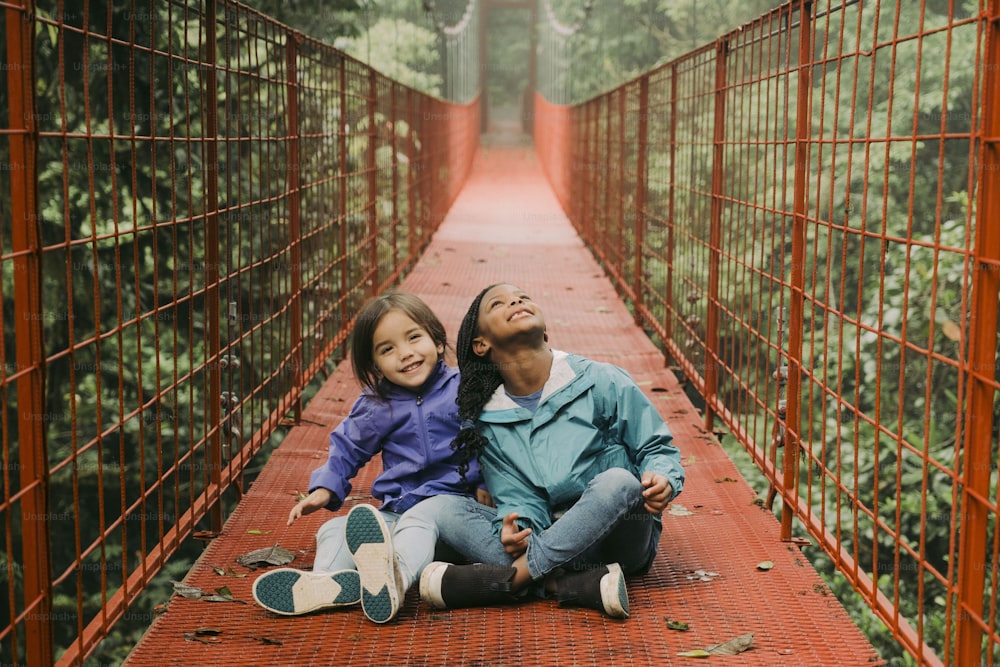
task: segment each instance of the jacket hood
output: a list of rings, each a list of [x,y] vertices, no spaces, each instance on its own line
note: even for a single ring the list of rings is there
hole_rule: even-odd
[[[553,358],[549,378],[543,386],[536,413],[544,417],[551,411],[556,411],[561,406],[570,401],[593,385],[593,381],[583,375],[580,368],[574,365],[574,359],[579,363],[584,360],[576,355],[552,349]],[[532,418],[532,413],[519,405],[508,396],[502,383],[494,392],[479,416],[479,421],[502,423]]]

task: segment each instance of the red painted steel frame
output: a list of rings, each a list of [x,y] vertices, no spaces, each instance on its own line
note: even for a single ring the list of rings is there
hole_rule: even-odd
[[[224,0],[179,0],[168,3],[84,4],[80,10],[37,8],[33,2],[5,4],[7,126],[0,128],[11,219],[0,221],[0,289],[16,316],[0,339],[3,477],[0,486],[0,564],[7,572],[0,585],[0,654],[6,663],[77,664],[89,655],[184,541],[198,528],[220,529],[225,519],[223,497],[242,494],[244,471],[275,434],[299,420],[306,387],[342,353],[358,306],[366,297],[398,282],[418,258],[463,185],[478,145],[478,102],[458,106],[419,93],[247,7]],[[33,63],[58,75],[37,82]]]
[[[0,357],[4,377],[0,381],[4,407],[2,445],[4,499],[0,499],[0,514],[3,518],[5,542],[9,545],[17,532],[22,540],[21,560],[6,557],[7,581],[14,582],[16,573],[22,574],[22,600],[15,601],[14,585],[9,585],[10,618],[17,618],[16,623],[0,630],[0,639],[8,635],[13,646],[23,637],[23,659],[29,664],[50,664],[52,659],[52,611],[49,546],[46,524],[47,498],[46,444],[44,426],[44,358],[42,350],[42,319],[40,237],[35,223],[38,197],[34,175],[35,163],[34,140],[37,131],[33,89],[33,27],[29,19],[30,1],[10,4],[6,10],[6,54],[10,195],[10,238],[2,244],[10,248],[1,259],[12,268],[15,342],[13,373],[8,374],[7,352],[0,343]],[[6,420],[13,414],[17,425],[16,438]],[[10,400],[20,405],[14,412],[6,409]],[[17,650],[10,655],[14,663],[20,659]],[[18,472],[15,483],[11,471]]]
[[[998,292],[1000,284],[1000,156],[1000,109],[1000,2],[984,0],[973,14],[950,4],[795,0],[699,49],[581,105],[564,109],[538,98],[535,134],[544,168],[562,206],[644,326],[659,338],[668,358],[704,397],[707,427],[719,419],[755,461],[782,502],[782,538],[791,541],[804,529],[901,643],[921,664],[975,664],[1000,660],[1000,637],[996,622],[1000,553],[996,458]],[[635,190],[599,166],[629,159],[615,172],[637,174]],[[633,138],[619,130],[636,121],[640,129]],[[927,196],[935,202],[932,210],[917,210]],[[920,505],[916,516],[903,509],[905,502]],[[621,103],[637,94],[637,109]],[[929,58],[943,74],[923,68]],[[929,624],[940,626],[930,644]],[[938,540],[932,561],[928,541]],[[633,147],[612,145],[614,136]]]

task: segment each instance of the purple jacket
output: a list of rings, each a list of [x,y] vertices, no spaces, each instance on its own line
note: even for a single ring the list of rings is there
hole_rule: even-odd
[[[312,472],[308,491],[322,487],[332,491],[333,497],[326,509],[338,510],[352,489],[350,481],[373,456],[381,451],[383,471],[372,484],[372,495],[383,502],[382,509],[402,513],[424,499],[440,494],[469,495],[471,488],[482,486],[480,469],[477,461],[471,462],[467,476],[469,483],[465,485],[458,471],[460,458],[450,446],[459,429],[456,400],[459,377],[458,370],[439,361],[438,366],[418,393],[395,386],[390,387],[387,400],[382,400],[366,391],[357,399],[350,413],[331,434],[329,459],[326,465]]]

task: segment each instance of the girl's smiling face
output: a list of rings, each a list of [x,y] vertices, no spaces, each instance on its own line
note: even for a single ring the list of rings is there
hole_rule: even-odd
[[[509,284],[500,284],[487,291],[480,303],[478,326],[479,335],[473,341],[473,351],[480,356],[485,356],[491,347],[504,341],[527,336],[545,335],[545,324],[541,309],[522,289]]]
[[[437,363],[444,351],[444,345],[437,345],[427,331],[402,311],[394,309],[387,312],[381,319],[375,329],[373,337],[373,351],[374,361],[381,375],[391,383],[414,391],[422,387],[436,367]]]

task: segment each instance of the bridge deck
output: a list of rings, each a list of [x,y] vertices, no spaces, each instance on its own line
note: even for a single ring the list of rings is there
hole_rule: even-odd
[[[425,298],[444,321],[452,341],[468,304],[479,288],[497,281],[515,282],[530,293],[545,310],[552,346],[615,363],[627,369],[658,406],[674,432],[689,478],[678,502],[690,515],[665,515],[661,551],[649,575],[629,581],[632,616],[627,622],[611,620],[592,610],[560,609],[555,602],[537,601],[513,607],[435,611],[411,591],[397,619],[383,626],[372,625],[357,608],[289,618],[275,616],[255,605],[250,591],[255,574],[240,578],[219,576],[213,567],[248,572],[233,559],[248,551],[277,543],[298,554],[292,566],[307,567],[313,562],[315,529],[331,515],[320,511],[287,528],[284,524],[296,491],[305,488],[310,471],[326,460],[328,433],[347,412],[358,391],[347,364],[342,364],[306,408],[302,425],[292,429],[226,524],[223,535],[211,542],[184,582],[210,591],[226,584],[243,604],[174,598],[130,656],[127,665],[354,665],[489,666],[542,665],[577,666],[694,664],[677,654],[753,633],[753,648],[737,656],[709,659],[731,665],[867,665],[882,662],[797,547],[779,541],[779,526],[773,515],[752,502],[756,496],[712,436],[703,430],[701,417],[664,364],[663,357],[641,331],[563,215],[528,146],[488,146],[480,151],[472,176],[420,262],[403,284]],[[356,480],[354,493],[366,501],[378,463],[373,461]],[[205,626],[221,632],[205,641],[185,641],[185,635]],[[686,633],[667,629],[666,620],[688,623]],[[704,581],[693,573],[699,569],[717,574]],[[772,570],[758,570],[758,562],[773,561]]]

